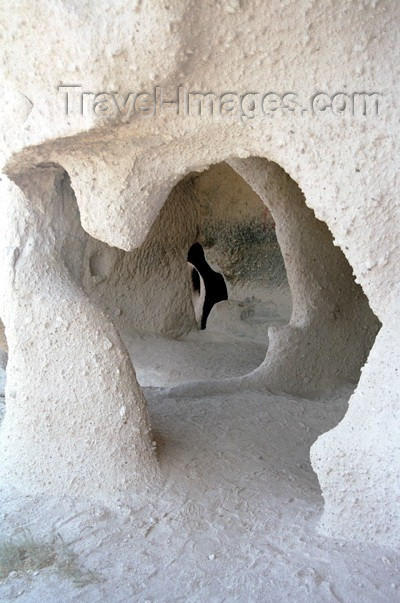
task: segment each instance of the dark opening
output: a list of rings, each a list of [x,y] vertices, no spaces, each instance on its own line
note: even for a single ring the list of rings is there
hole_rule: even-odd
[[[206,327],[208,317],[214,305],[219,302],[228,299],[228,293],[226,284],[223,275],[213,270],[206,260],[204,250],[200,243],[196,242],[190,247],[187,260],[195,267],[192,271],[192,283],[194,291],[199,294],[201,293],[201,284],[200,277],[202,278],[204,286],[204,300],[202,304],[201,315],[201,328],[203,331]]]

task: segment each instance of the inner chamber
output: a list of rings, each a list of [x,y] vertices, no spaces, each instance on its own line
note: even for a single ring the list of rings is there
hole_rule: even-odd
[[[310,393],[321,385],[321,389],[344,382],[356,383],[379,326],[360,287],[355,284],[351,268],[341,250],[334,246],[332,237],[326,225],[316,219],[295,182],[278,165],[255,158],[231,164],[219,163],[200,173],[192,172],[183,177],[171,191],[143,245],[132,252],[126,252],[109,246],[86,235],[82,285],[91,299],[102,306],[119,330],[128,349],[140,383],[144,386],[172,386],[204,380],[229,378],[249,374],[262,365],[265,388],[286,390],[292,393]],[[188,256],[195,246],[202,250],[211,279],[198,273],[194,280],[193,263]],[[269,175],[263,186],[252,180],[254,174]],[[214,304],[206,308],[210,295]],[[294,373],[292,382],[285,376]],[[219,292],[215,296],[216,279]],[[220,292],[226,285],[226,295]]]
[[[265,358],[268,345],[268,327],[286,325],[290,319],[292,302],[283,259],[275,232],[275,224],[267,207],[241,176],[226,163],[219,163],[200,173],[193,172],[184,177],[172,190],[146,240],[139,249],[129,252],[116,249],[87,236],[84,265],[83,286],[90,297],[104,308],[118,328],[130,353],[140,383],[145,386],[177,385],[198,380],[224,378],[247,374],[259,366]],[[205,280],[200,276],[201,291],[196,292],[189,254],[197,245],[202,250],[209,273]],[[206,328],[201,329],[205,310],[207,315]],[[210,297],[215,303],[206,310]],[[220,293],[226,286],[226,295]]]

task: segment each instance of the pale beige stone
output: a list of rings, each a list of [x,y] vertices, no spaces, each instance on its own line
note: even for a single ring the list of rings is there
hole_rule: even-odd
[[[287,266],[294,306],[291,324],[274,333],[265,364],[249,380],[259,380],[259,386],[294,391],[332,380],[335,374],[354,373],[373,336],[365,300],[353,285],[345,256],[382,327],[342,423],[313,444],[312,459],[326,500],[323,527],[327,534],[375,540],[385,544],[400,544],[399,505],[399,338],[398,305],[400,272],[399,229],[398,103],[399,21],[397,3],[337,0],[268,2],[208,3],[172,0],[165,4],[153,1],[54,2],[1,4],[1,21],[7,23],[2,42],[1,77],[7,122],[0,136],[3,171],[14,184],[3,177],[2,194],[6,220],[1,307],[10,353],[7,388],[7,412],[0,432],[1,477],[27,490],[84,493],[108,500],[144,490],[157,473],[144,401],[116,327],[80,284],[86,238],[63,206],[63,171],[68,173],[84,230],[97,240],[130,253],[143,245],[172,189],[185,176],[226,160],[244,177],[274,212]],[[78,81],[88,90],[143,90],[155,83],[176,88],[182,81],[190,89],[248,92],[295,91],[304,102],[315,92],[367,91],[384,93],[380,117],[321,114],[280,115],[245,121],[214,117],[180,117],[173,112],[160,118],[117,120],[94,115],[66,117],[57,86]],[[91,279],[112,271],[112,257],[93,250]],[[329,251],[329,238],[343,253]],[[186,329],[194,315],[190,315],[177,330]],[[312,253],[322,265],[311,267]],[[301,204],[296,182],[309,209]],[[294,210],[288,211],[287,194]]]

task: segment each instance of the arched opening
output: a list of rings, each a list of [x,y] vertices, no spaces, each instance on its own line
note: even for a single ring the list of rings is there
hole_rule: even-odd
[[[201,457],[216,444],[220,461],[236,440],[239,451],[247,447],[246,442],[257,442],[248,459],[251,465],[269,459],[263,470],[267,481],[280,475],[291,491],[292,485],[320,500],[317,482],[309,464],[309,449],[319,434],[336,425],[345,412],[348,395],[352,391],[379,326],[341,250],[335,247],[328,229],[309,209],[297,184],[277,165],[260,159],[230,160],[227,166],[216,165],[207,172],[187,174],[174,186],[142,246],[126,253],[89,236],[81,227],[75,197],[68,177],[55,168],[44,168],[54,198],[41,195],[36,202],[49,204],[42,209],[29,205],[33,224],[38,220],[40,236],[49,237],[49,247],[38,245],[29,263],[42,268],[47,289],[38,281],[42,330],[50,329],[53,354],[67,363],[74,375],[89,375],[83,386],[91,404],[70,406],[73,410],[68,433],[75,434],[77,423],[86,435],[93,421],[104,436],[101,440],[101,470],[96,472],[99,490],[113,491],[115,478],[107,472],[107,463],[118,448],[121,489],[132,491],[141,477],[126,472],[127,460],[144,471],[143,484],[155,472],[153,451],[143,399],[132,368],[132,363],[149,402],[154,431],[161,436],[161,470],[165,469],[175,441],[183,441],[184,456],[191,447]],[[205,248],[213,268],[226,276],[231,296],[214,307],[206,331],[198,330],[192,299],[192,285],[187,266],[187,251],[198,240]],[[254,198],[263,221],[268,207],[269,236],[261,236],[260,224],[239,205],[241,220],[234,221],[228,211],[210,221],[202,217],[202,203],[207,200],[205,215],[210,217],[210,191],[214,191],[215,211],[221,213],[220,170],[227,172]],[[55,421],[48,421],[47,394],[43,391],[40,429],[34,434],[26,430],[39,452],[43,432],[54,430]],[[309,404],[306,398],[344,384],[349,386],[337,406],[324,405],[324,398]],[[207,398],[200,413],[188,407],[171,408],[170,401],[181,397],[188,401],[200,397]],[[70,377],[64,370],[51,385],[55,396],[64,391]],[[237,455],[232,461],[238,470],[232,478],[239,489],[247,471]],[[58,491],[75,469],[55,467]],[[38,361],[25,346],[24,332],[21,350],[32,374]],[[265,287],[265,264],[255,261],[262,253],[271,267],[270,287]],[[46,355],[38,347],[36,355],[41,356],[43,388],[46,384]],[[20,461],[17,469],[29,482],[35,470],[31,461],[30,474]],[[19,407],[13,413],[25,430],[27,420]],[[85,474],[94,476],[90,453],[85,458]],[[48,211],[52,216],[50,237],[42,224]],[[136,432],[143,436],[142,447],[130,447]],[[20,433],[8,419],[7,429],[18,442]],[[216,484],[223,465],[217,461],[212,479]],[[77,482],[77,490],[91,488],[91,480]],[[63,309],[58,322],[46,320],[59,311],[61,302]],[[12,445],[7,448],[7,464],[13,466]],[[122,446],[114,441],[116,431],[123,430]],[[116,422],[114,426],[101,422],[108,414]],[[217,428],[228,436],[215,442]],[[265,245],[272,246],[276,256],[265,254]],[[85,341],[76,337],[79,328],[84,328]],[[53,410],[61,428],[65,418]],[[55,258],[50,277],[45,267]],[[33,176],[27,175],[25,186],[32,186]],[[48,290],[58,293],[54,298],[46,298]],[[214,170],[213,182],[203,181]],[[279,260],[277,266],[267,259],[272,256]],[[109,403],[109,414],[104,412],[103,403]],[[99,454],[96,448],[93,453],[98,465]],[[130,353],[130,364],[121,337]],[[86,382],[95,387],[87,392]],[[246,211],[250,202],[245,195]],[[192,475],[202,478],[196,469]]]
[[[323,504],[317,474],[325,497],[326,534],[400,545],[399,483],[400,289],[398,118],[397,113],[398,15],[396,2],[259,2],[127,1],[89,2],[4,3],[0,161],[26,196],[3,195],[3,176],[0,186],[9,232],[0,295],[0,317],[4,320],[9,347],[7,409],[0,430],[0,478],[28,492],[92,497],[132,505],[112,534],[103,531],[105,513],[80,515],[75,535],[85,537],[95,523],[96,533],[82,553],[92,552],[106,570],[115,565],[115,581],[91,595],[82,590],[82,598],[109,599],[169,600],[372,600],[396,597],[395,562],[387,552],[362,553],[362,547],[339,549],[313,534]],[[243,235],[237,257],[223,241],[232,214],[216,193],[214,206],[222,209],[217,235],[200,239],[210,266],[228,280],[228,299],[213,306],[205,330],[197,329],[186,252],[200,237],[194,192],[207,177],[206,168],[218,171],[217,191],[227,165],[250,189],[274,219],[278,250],[284,261],[292,306],[285,316],[279,290],[265,311],[265,274],[246,281],[256,264],[257,230],[230,229]],[[156,500],[133,505],[130,497],[151,485],[159,467],[164,478]],[[14,582],[8,591],[14,597],[44,598],[42,575],[35,593]],[[378,328],[363,291],[382,325],[348,409],[347,405]],[[118,541],[120,533],[127,546],[98,555],[105,543]],[[146,115],[149,96],[138,91],[154,88],[154,116]],[[34,518],[41,501],[35,498],[22,524]],[[150,426],[160,435],[158,468]],[[1,509],[10,525],[17,515]],[[48,599],[68,598],[63,590]],[[211,180],[203,195],[212,197]],[[228,110],[235,90],[234,112]],[[352,267],[363,290],[354,283]]]
[[[139,324],[135,322],[124,337],[141,385],[165,386],[245,375],[259,366],[265,357],[268,341],[268,327],[288,323],[291,310],[291,298],[283,260],[275,233],[275,225],[270,213],[259,197],[241,177],[225,162],[200,173],[193,172],[184,177],[173,189],[141,248],[132,252],[120,254],[127,267],[124,272],[134,276],[124,282],[113,280],[112,293],[118,292],[119,288],[130,286],[135,298],[135,312],[143,310]],[[195,243],[202,245],[213,278],[222,280],[226,283],[228,300],[216,303],[208,316],[206,332],[201,333],[201,320],[196,320],[196,302],[191,309],[185,302],[188,294],[183,288],[188,281],[192,290],[192,282],[182,261]],[[105,281],[99,285],[103,291],[108,287]],[[124,314],[133,313],[126,307]],[[219,284],[224,290],[225,284],[220,280]],[[141,337],[135,335],[138,326]],[[143,293],[143,281],[147,287]],[[146,285],[152,283],[152,290]],[[153,320],[156,314],[158,323]]]
[[[277,165],[262,159],[249,159],[217,164],[201,172],[190,172],[173,188],[142,246],[131,252],[119,251],[89,237],[84,259],[89,266],[84,275],[83,286],[88,295],[105,309],[117,326],[130,352],[140,383],[145,386],[177,386],[197,381],[220,380],[248,375],[246,385],[293,394],[314,395],[341,385],[354,387],[379,327],[360,286],[355,283],[351,268],[341,250],[335,246],[329,230],[306,205],[303,195],[296,183]],[[208,317],[206,333],[198,333],[200,305],[204,303],[193,292],[192,278],[187,269],[187,253],[196,242],[202,246],[212,273],[222,274],[226,283],[228,300],[216,303]],[[230,387],[229,383],[221,384],[219,391]]]
[[[341,250],[334,246],[329,230],[306,205],[300,189],[280,167],[263,159],[231,160],[227,163],[216,164],[201,172],[192,172],[183,177],[173,188],[142,246],[130,253],[111,247],[87,234],[80,225],[74,194],[67,175],[60,181],[64,207],[69,207],[65,220],[71,223],[73,234],[64,243],[65,258],[83,290],[94,303],[102,308],[114,323],[127,346],[140,383],[144,386],[177,386],[198,381],[224,380],[221,391],[231,389],[227,378],[245,377],[244,383],[269,390],[310,395],[341,385],[355,385],[379,326],[360,287],[355,284],[351,269]],[[185,269],[190,252],[197,243],[205,251],[210,272],[220,276],[227,291],[212,301],[207,313],[207,334],[200,333],[207,288],[203,278],[204,299],[196,309],[193,294],[193,276]]]

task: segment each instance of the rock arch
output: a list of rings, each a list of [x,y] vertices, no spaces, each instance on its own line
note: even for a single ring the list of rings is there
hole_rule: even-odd
[[[17,182],[20,174],[29,174],[25,197],[3,181],[5,203],[11,209],[1,313],[10,349],[9,409],[1,432],[1,446],[5,455],[2,475],[27,487],[47,486],[26,455],[26,472],[14,457],[18,447],[18,408],[28,405],[28,393],[45,401],[48,392],[43,381],[35,392],[24,382],[23,371],[33,379],[35,370],[27,350],[41,351],[29,342],[39,334],[32,325],[23,330],[21,320],[34,286],[59,298],[69,276],[61,269],[53,275],[51,256],[63,256],[40,207],[51,197],[52,184],[45,187],[30,170],[39,164],[60,164],[70,176],[85,230],[97,239],[129,252],[143,243],[171,188],[187,173],[230,158],[266,157],[281,166],[298,184],[317,219],[325,223],[345,255],[382,326],[344,420],[315,444],[311,456],[322,485],[327,508],[323,520],[327,533],[374,539],[384,543],[400,543],[398,503],[400,470],[398,438],[399,388],[398,362],[399,337],[398,302],[400,276],[399,227],[398,103],[396,71],[399,59],[397,3],[337,2],[236,3],[209,3],[205,9],[200,3],[172,1],[162,6],[146,1],[137,6],[109,4],[112,32],[105,26],[102,7],[87,17],[87,7],[66,7],[60,19],[54,6],[17,8],[5,36],[4,79],[11,101],[19,94],[19,102],[4,113],[8,120],[0,141],[4,171]],[[75,74],[95,90],[122,88],[129,82],[139,90],[146,75],[157,84],[174,87],[185,79],[188,86],[221,92],[220,84],[239,93],[294,90],[303,112],[290,114],[276,112],[259,120],[199,119],[168,114],[153,120],[114,121],[95,114],[65,116],[63,98],[50,92]],[[120,393],[136,418],[118,426],[138,444],[131,460],[143,461],[143,482],[154,471],[148,427],[131,368],[127,365],[119,392],[113,391],[108,407],[113,421],[100,424],[111,437],[111,426],[117,427]],[[349,93],[369,89],[383,94],[386,104],[382,115],[339,115],[326,111],[321,115],[312,115],[306,102],[318,89],[336,94],[345,88]],[[95,347],[107,336],[114,346],[110,352],[117,362],[128,363],[113,327],[68,281],[68,292],[75,291],[72,297],[88,314]],[[112,450],[123,490],[140,482],[125,474],[123,454],[112,446],[109,453],[103,448],[105,462]],[[282,350],[297,337],[292,327],[276,335],[274,346]],[[52,474],[61,490],[73,474],[63,468],[62,478],[54,456]],[[106,368],[95,386],[100,397],[109,390]],[[70,433],[82,443],[81,420],[69,424]],[[58,305],[42,296],[40,311],[53,313]],[[56,48],[63,61],[48,61],[46,50]],[[102,481],[73,482],[76,492]],[[78,400],[90,397],[88,386],[74,392]],[[41,34],[43,21],[54,25],[46,39]],[[53,448],[63,455],[68,446],[65,442]],[[103,329],[98,341],[95,336],[98,319]],[[100,485],[110,494],[111,478]],[[89,476],[93,476],[89,455],[85,462]],[[82,36],[86,39],[85,52],[78,52]],[[278,366],[272,366],[277,382],[281,382]],[[65,393],[59,373],[55,383]],[[65,358],[65,350],[58,345],[59,358]],[[43,243],[42,250],[34,243],[39,238]],[[35,443],[39,458],[45,458]],[[135,40],[131,33],[140,28]]]
[[[36,168],[14,179],[25,195],[13,193],[18,206],[15,211],[28,217],[23,223],[21,247],[14,250],[15,261],[9,295],[16,300],[13,316],[4,312],[12,349],[9,371],[8,407],[1,433],[4,477],[27,489],[63,491],[69,482],[72,492],[99,495],[109,500],[142,492],[156,478],[157,469],[144,402],[124,347],[115,328],[107,317],[80,287],[86,235],[80,228],[75,208],[68,205],[64,172],[55,165]],[[260,158],[229,159],[230,164],[251,186],[273,212],[293,294],[293,310],[291,323],[272,332],[267,359],[260,368],[240,380],[242,384],[293,393],[314,394],[343,379],[356,378],[377,330],[377,325],[359,286],[354,284],[350,268],[341,251],[333,246],[329,231],[306,206],[300,189],[279,165]],[[102,278],[101,271],[107,270],[107,263],[98,255],[90,255],[89,268],[93,276]],[[22,312],[27,312],[27,297],[32,307],[24,331],[16,330]],[[71,404],[73,410],[67,420],[61,412],[61,404]],[[36,370],[42,387],[32,387]],[[50,341],[50,349],[43,350],[44,341]],[[19,217],[13,224],[22,229]],[[64,376],[69,371],[69,387]],[[59,379],[53,378],[59,366]],[[108,411],[102,406],[105,399],[108,404]],[[68,436],[61,442],[60,432]]]

